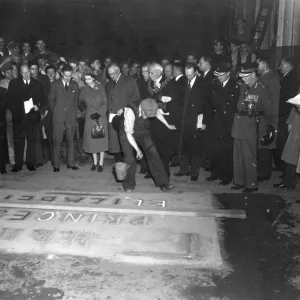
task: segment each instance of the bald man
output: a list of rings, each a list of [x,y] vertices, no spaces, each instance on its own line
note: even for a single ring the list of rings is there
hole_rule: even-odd
[[[27,141],[26,160],[26,164],[29,171],[35,171],[35,146],[36,130],[37,124],[40,120],[42,114],[44,114],[47,101],[44,94],[42,84],[38,81],[32,78],[31,77],[28,65],[24,64],[20,68],[21,77],[11,80],[9,85],[7,97],[9,110],[11,111],[13,124],[14,145],[15,155],[15,166],[12,171],[17,172],[22,170],[24,148],[25,144],[25,137]],[[25,112],[24,105],[27,101],[27,104],[32,98],[33,106],[29,112]]]
[[[108,74],[111,79],[107,85],[108,103],[109,123],[108,132],[109,148],[109,152],[115,155],[115,161],[119,162],[123,160],[121,152],[119,137],[116,126],[113,129],[112,122],[112,117],[117,116],[113,123],[117,124],[117,121],[121,116],[125,107],[135,101],[140,100],[140,95],[138,87],[136,81],[133,77],[127,75],[121,74],[120,68],[117,64],[113,63],[108,68]]]

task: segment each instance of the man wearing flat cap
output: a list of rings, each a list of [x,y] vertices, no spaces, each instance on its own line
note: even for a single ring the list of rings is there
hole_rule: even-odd
[[[150,172],[157,186],[163,191],[173,190],[174,186],[170,185],[168,176],[151,137],[149,129],[149,122],[148,118],[156,118],[162,122],[169,130],[174,130],[177,128],[173,125],[169,125],[161,112],[158,108],[158,102],[154,99],[148,98],[141,101],[136,101],[129,104],[124,108],[123,119],[120,123],[119,134],[122,151],[124,154],[124,162],[129,165],[126,178],[123,183],[123,187],[125,191],[132,191],[136,186],[135,176],[137,165],[136,159],[141,159],[145,155],[149,166]],[[136,152],[136,158],[134,153],[134,149]]]
[[[235,115],[231,134],[234,139],[234,153],[233,157],[234,167],[234,184],[236,185],[231,188],[234,190],[240,190],[244,188],[243,192],[250,193],[258,190],[257,166],[259,141],[260,138],[266,135],[269,125],[273,126],[276,130],[277,126],[277,122],[273,115],[273,109],[269,94],[268,88],[260,82],[259,82],[256,74],[257,64],[249,62],[243,65],[243,66],[240,70],[239,75],[242,79],[244,83],[241,87],[241,94],[237,106],[237,112]]]
[[[211,104],[212,110],[210,121],[207,129],[206,148],[206,156],[211,162],[211,176],[205,179],[208,181],[221,180],[220,185],[227,185],[232,181],[233,175],[233,139],[231,136],[231,130],[235,113],[236,113],[237,102],[240,95],[240,86],[237,82],[231,75],[231,63],[224,61],[218,65],[214,73],[218,80],[212,84]]]

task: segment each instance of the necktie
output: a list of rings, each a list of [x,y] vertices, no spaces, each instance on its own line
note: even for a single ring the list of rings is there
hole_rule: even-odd
[[[115,90],[116,82],[117,81],[112,81],[113,90],[114,88]]]
[[[66,82],[65,87],[65,91],[68,92],[68,84]]]
[[[188,87],[190,91],[192,87],[191,83],[191,80],[188,81]]]

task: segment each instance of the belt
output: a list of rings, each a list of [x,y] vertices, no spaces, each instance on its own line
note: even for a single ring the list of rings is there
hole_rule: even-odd
[[[249,114],[249,111],[240,110],[237,112],[238,116],[247,116],[251,118],[252,117],[262,116],[264,115],[264,111],[259,111],[255,113],[256,112],[250,112]]]

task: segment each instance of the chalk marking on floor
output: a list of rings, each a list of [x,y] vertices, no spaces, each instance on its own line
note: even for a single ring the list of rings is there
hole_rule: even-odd
[[[61,203],[49,204],[42,203],[38,202],[30,202],[29,204],[22,202],[6,202],[0,201],[0,208],[14,208],[31,209],[54,210],[94,212],[112,213],[119,214],[125,213],[126,214],[161,215],[171,216],[190,217],[203,217],[226,218],[231,218],[246,219],[246,212],[243,210],[237,210],[215,209],[208,209],[201,211],[175,210],[177,209],[162,210],[160,209],[135,209],[128,207],[117,208],[109,206],[101,206],[101,207],[89,205],[82,206],[74,203],[71,205],[66,205]]]

